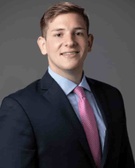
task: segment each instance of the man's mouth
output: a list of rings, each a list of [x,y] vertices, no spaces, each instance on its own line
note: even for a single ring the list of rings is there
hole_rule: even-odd
[[[79,53],[79,51],[71,51],[67,52],[62,52],[61,55],[74,55]]]

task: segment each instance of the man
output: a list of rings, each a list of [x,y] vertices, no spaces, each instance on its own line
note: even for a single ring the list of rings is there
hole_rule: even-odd
[[[93,40],[92,34],[89,34],[89,23],[88,18],[83,9],[71,3],[65,2],[57,4],[47,10],[41,19],[41,24],[42,36],[39,37],[37,42],[42,54],[47,56],[49,66],[47,71],[41,80],[38,80],[21,90],[8,96],[3,100],[0,111],[0,168],[80,168],[94,168],[98,167],[107,168],[134,168],[134,162],[127,132],[125,113],[122,98],[120,93],[116,88],[101,82],[85,77],[83,70],[83,64],[88,52],[91,51]],[[81,96],[79,96],[80,93],[78,88],[83,92]]]

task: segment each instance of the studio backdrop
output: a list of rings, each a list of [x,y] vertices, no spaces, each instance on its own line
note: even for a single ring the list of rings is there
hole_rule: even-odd
[[[77,4],[85,8],[90,18],[90,31],[94,36],[94,42],[92,52],[88,56],[86,61],[84,70],[88,76],[112,85],[118,88],[122,93],[125,105],[127,120],[128,130],[133,152],[135,158],[135,106],[135,47],[135,0],[101,0],[73,0],[72,2]],[[40,19],[45,10],[51,5],[60,1],[52,0],[40,0],[36,1],[28,0],[1,0],[0,3],[0,103],[6,95],[24,87],[35,80],[42,77],[47,67],[47,60],[46,56],[42,56],[37,45],[37,39],[40,34],[40,27],[39,25]]]

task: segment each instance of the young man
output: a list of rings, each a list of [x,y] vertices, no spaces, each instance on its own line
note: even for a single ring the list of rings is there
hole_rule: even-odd
[[[10,95],[3,100],[0,110],[0,167],[3,168],[62,168],[94,168],[98,167],[107,168],[134,168],[134,161],[127,133],[126,121],[123,101],[120,93],[116,88],[98,81],[85,77],[83,70],[83,64],[88,52],[91,51],[93,40],[93,36],[89,32],[89,23],[88,18],[83,9],[71,3],[63,2],[52,6],[43,16],[41,20],[41,24],[42,36],[39,37],[37,41],[42,54],[47,56],[49,66],[47,71],[41,80],[38,80],[25,88],[15,93]],[[81,90],[83,95],[80,96],[78,88]]]

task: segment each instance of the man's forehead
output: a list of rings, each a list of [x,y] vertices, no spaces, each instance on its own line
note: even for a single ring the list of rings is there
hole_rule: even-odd
[[[53,32],[57,32],[62,31],[66,31],[67,29],[63,27],[64,28],[57,27],[59,28],[55,28],[50,31]],[[70,30],[78,31],[79,30],[85,31],[87,29],[84,27],[74,27]]]
[[[67,14],[63,13],[65,14],[61,14],[57,16],[49,21],[48,20],[47,30],[49,30],[49,32],[64,31],[68,30],[73,31],[79,30],[86,31],[84,30],[88,31],[87,30],[86,24],[83,18],[82,17],[81,18],[79,14],[75,13],[65,13]]]

